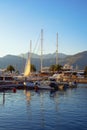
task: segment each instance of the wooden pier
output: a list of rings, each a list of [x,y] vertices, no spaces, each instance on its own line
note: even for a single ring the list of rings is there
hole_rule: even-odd
[[[72,82],[76,81],[77,83],[81,83],[85,84],[83,83],[87,84],[87,78],[65,78],[67,79],[63,79],[65,80],[63,81]]]

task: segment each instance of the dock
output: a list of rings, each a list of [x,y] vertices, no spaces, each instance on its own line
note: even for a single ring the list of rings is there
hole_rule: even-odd
[[[66,82],[72,82],[77,81],[75,82],[80,83],[87,84],[87,78],[64,78],[66,79],[62,79]]]
[[[10,90],[15,87],[15,88],[19,89],[23,89],[24,87],[23,82],[17,81],[1,81],[0,84],[0,91],[5,90]]]
[[[16,88],[16,89],[24,89],[29,87],[26,86],[24,85],[24,80],[21,80],[21,81],[20,80],[19,81],[11,80],[11,81],[0,81],[0,91],[2,91],[2,90],[10,90],[14,88]],[[61,80],[60,83],[58,83],[59,84],[59,89],[61,89],[65,87],[68,86],[67,84],[70,82],[73,82],[76,81],[77,84],[79,83],[87,84],[87,78],[74,78],[74,79],[71,79],[71,78],[66,78],[66,79],[64,79],[64,81],[62,82]],[[45,86],[41,88],[40,86],[40,91],[41,89],[48,89],[51,90]],[[35,81],[33,81],[34,83]],[[70,87],[70,86],[69,86]],[[29,89],[30,89],[30,88]]]

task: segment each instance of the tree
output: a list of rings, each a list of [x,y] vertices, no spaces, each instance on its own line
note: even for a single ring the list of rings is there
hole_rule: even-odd
[[[87,77],[87,67],[86,65],[84,72],[85,77]]]
[[[55,70],[57,71],[61,71],[62,69],[62,65],[57,64],[56,66],[55,64]]]
[[[11,72],[12,74],[12,71],[15,71],[15,68],[11,65],[9,65],[6,70]]]
[[[31,72],[35,72],[36,71],[36,67],[32,64],[31,65]]]
[[[52,72],[57,71],[61,71],[62,70],[62,66],[58,64],[59,65],[51,65],[50,67],[50,71],[54,71]]]
[[[17,69],[15,73],[18,74],[19,74],[19,71]]]
[[[50,71],[53,71],[54,73],[55,69],[55,65],[51,65],[50,67]]]

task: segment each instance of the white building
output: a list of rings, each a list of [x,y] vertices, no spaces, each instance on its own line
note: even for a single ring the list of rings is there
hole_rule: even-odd
[[[42,70],[42,72],[49,72],[49,68],[51,67],[43,67]]]
[[[69,65],[70,64],[66,64],[63,66],[63,70],[71,70],[69,71],[73,70],[73,66]]]

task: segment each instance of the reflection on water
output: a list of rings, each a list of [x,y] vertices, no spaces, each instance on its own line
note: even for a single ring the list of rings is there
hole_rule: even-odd
[[[5,91],[3,91],[0,95],[0,105],[4,105],[5,103]]]
[[[3,106],[5,102],[5,92],[3,92]]]
[[[24,94],[26,95],[26,99],[28,104],[30,103],[31,95],[30,91],[24,90]]]
[[[10,92],[12,91],[0,92],[0,130],[7,130],[5,129],[14,130],[16,129],[21,130],[30,130],[28,129],[35,130],[52,130],[56,129],[63,130],[86,130],[87,128],[86,122],[87,120],[87,88],[85,84],[85,88],[83,85],[80,85],[76,88],[72,89],[68,89],[65,91],[47,91],[43,90],[35,92],[36,91],[30,90],[32,91],[26,90],[19,90],[15,93]]]

